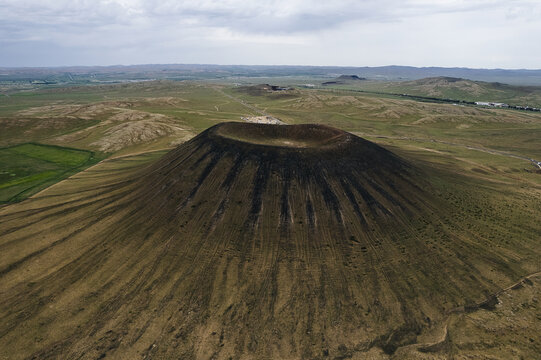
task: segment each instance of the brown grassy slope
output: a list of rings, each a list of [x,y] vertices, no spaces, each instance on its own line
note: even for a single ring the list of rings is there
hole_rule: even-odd
[[[308,125],[293,127],[226,123],[215,126],[172,151],[146,170],[129,169],[84,188],[68,181],[59,192],[1,211],[0,274],[0,345],[11,358],[95,358],[100,356],[170,358],[303,358],[346,357],[376,351],[392,354],[399,346],[415,342],[418,333],[444,319],[446,310],[478,301],[531,270],[532,254],[539,251],[533,236],[501,243],[479,235],[465,226],[473,219],[430,186],[431,169],[421,170],[375,144],[328,127]],[[302,147],[274,146],[285,141],[296,144],[302,138]],[[101,169],[84,175],[99,178]],[[259,133],[258,143],[245,141]]]
[[[393,355],[393,359],[404,359],[437,360],[472,358],[479,359],[538,359],[541,352],[541,344],[539,340],[539,320],[541,316],[541,309],[538,305],[538,299],[541,292],[541,272],[525,278],[502,291],[489,306],[484,306],[474,311],[453,313],[441,327],[434,327],[430,333],[419,339],[420,343],[415,345],[403,347]]]

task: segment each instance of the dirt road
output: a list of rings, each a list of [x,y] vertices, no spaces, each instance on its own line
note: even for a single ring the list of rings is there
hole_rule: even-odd
[[[238,98],[224,92],[222,89],[214,87],[213,89],[221,94],[226,97],[240,104],[249,109],[262,116],[269,117],[276,119],[282,123],[282,124],[286,124],[282,122],[284,121],[279,120],[275,117],[268,113],[262,110],[261,110],[254,106],[245,102],[244,100]]]

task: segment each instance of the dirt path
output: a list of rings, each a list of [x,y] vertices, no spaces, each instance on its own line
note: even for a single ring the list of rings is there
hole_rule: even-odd
[[[506,292],[513,289],[533,277],[541,275],[541,271],[537,271],[537,272],[532,273],[520,279],[520,280],[497,292],[492,295],[493,297],[497,297]],[[486,301],[479,304],[477,305],[479,306],[483,305]]]
[[[249,109],[262,116],[269,117],[273,118],[278,120],[277,118],[266,112],[257,108],[257,107],[247,103],[243,100],[226,93],[221,89],[216,87],[213,87],[214,90],[218,92],[222,95],[240,104]],[[280,119],[279,121],[284,124],[286,124],[281,121]]]
[[[428,343],[417,343],[404,346],[402,349],[405,349],[415,347],[417,351],[426,352],[433,351],[442,346],[448,339],[448,332],[449,326],[455,316],[460,316],[469,311],[463,306],[448,310],[449,317],[445,320],[441,329],[441,335],[436,338],[436,340]],[[495,293],[486,300],[483,301],[472,306],[477,311],[494,299],[495,299],[502,294],[520,285],[530,278],[541,275],[541,271],[538,271],[521,278],[521,279],[505,288],[502,289]]]

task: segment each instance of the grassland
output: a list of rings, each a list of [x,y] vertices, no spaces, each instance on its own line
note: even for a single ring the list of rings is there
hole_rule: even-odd
[[[418,189],[400,187],[410,210],[430,206],[425,216],[398,217],[409,224],[391,238],[382,236],[388,229],[370,221],[371,230],[358,233],[348,210],[344,209],[346,236],[322,220],[328,219],[317,204],[320,196],[313,199],[320,223],[312,238],[332,228],[323,242],[311,243],[302,229],[311,223],[303,215],[303,186],[290,185],[291,213],[295,220],[279,245],[271,246],[280,229],[270,219],[283,218],[280,192],[284,185],[276,175],[269,175],[264,222],[257,235],[261,242],[248,242],[251,227],[243,228],[253,193],[251,180],[256,169],[246,165],[230,190],[218,186],[234,163],[225,156],[218,165],[209,149],[193,146],[186,157],[190,163],[176,166],[181,159],[171,154],[161,159],[162,152],[111,158],[26,201],[0,209],[2,292],[4,296],[0,309],[5,320],[0,328],[0,342],[10,358],[38,357],[139,357],[170,358],[174,354],[194,358],[237,356],[244,353],[260,357],[372,357],[377,359],[440,358],[476,353],[481,356],[519,354],[529,359],[540,349],[536,341],[535,302],[540,282],[533,277],[533,284],[502,294],[503,305],[492,310],[478,306],[494,293],[539,270],[537,239],[540,229],[536,221],[541,195],[536,173],[506,171],[516,166],[510,158],[442,146],[427,152],[428,144],[387,139],[387,147],[416,167],[431,173],[426,179],[444,207],[430,208],[433,198],[418,198]],[[230,197],[226,220],[206,236],[217,205],[224,195]],[[193,169],[195,176],[173,174],[159,182],[147,168],[150,163],[166,172]],[[521,320],[521,336],[514,336],[513,319]],[[357,325],[346,331],[339,330],[354,317]],[[420,329],[411,321],[424,313]],[[508,304],[507,294],[515,296],[517,305]],[[500,325],[498,335],[492,332],[495,323]],[[269,340],[281,346],[268,348]],[[193,193],[189,203],[182,200]],[[322,268],[318,258],[326,259]],[[154,186],[139,186],[142,181]]]
[[[408,138],[432,139],[513,152],[517,154],[537,158],[541,157],[541,151],[538,145],[539,133],[541,129],[539,122],[540,114],[508,110],[485,109],[447,104],[435,104],[389,98],[368,94],[357,95],[346,91],[334,90],[309,90],[297,91],[289,97],[284,97],[284,93],[269,93],[263,96],[251,96],[249,92],[230,90],[237,96],[279,118],[288,123],[312,122],[332,125],[348,131],[371,136],[381,135]]]
[[[0,203],[6,203],[19,201],[75,173],[95,164],[104,157],[91,151],[31,143],[26,143],[0,149]]]
[[[0,136],[0,144],[5,146],[30,141],[36,141],[91,150],[107,150],[107,137],[114,139],[119,145],[107,151],[114,152],[130,147],[125,153],[143,146],[147,149],[167,148],[180,138],[188,138],[219,122],[232,120],[239,121],[241,116],[258,115],[255,111],[213,89],[218,89],[270,113],[290,123],[317,122],[364,134],[433,138],[441,140],[463,140],[468,143],[519,152],[526,156],[530,151],[539,152],[536,142],[540,114],[507,110],[485,109],[439,104],[422,103],[373,94],[354,93],[337,90],[299,90],[253,96],[248,92],[239,91],[227,84],[216,85],[209,83],[159,81],[144,83],[79,87],[21,92],[0,98],[0,122],[4,130]],[[123,126],[134,129],[128,132]],[[280,84],[280,79],[274,79],[275,83]]]
[[[298,89],[288,92],[252,92],[228,83],[159,81],[145,83],[37,91],[31,94],[13,94],[0,100],[0,121],[9,132],[0,134],[1,144],[23,148],[13,158],[33,153],[28,141],[74,147],[88,152],[107,151],[108,159],[22,202],[0,208],[0,332],[0,344],[8,358],[101,357],[148,357],[225,358],[238,356],[308,358],[440,359],[477,357],[482,359],[535,358],[541,350],[538,339],[539,317],[539,260],[541,175],[531,162],[514,156],[541,159],[541,114],[427,103],[335,89]],[[194,176],[179,173],[166,180],[144,179],[151,165],[171,171],[178,158],[161,158],[169,150],[213,124],[259,114],[254,109],[274,115],[289,124],[319,123],[350,131],[389,149],[426,174],[422,181],[431,191],[431,197],[419,196],[415,187],[405,186],[398,195],[415,215],[418,207],[425,209],[423,216],[399,217],[407,226],[387,237],[388,231],[371,222],[368,230],[359,232],[348,209],[344,228],[361,234],[353,240],[330,225],[318,227],[318,234],[327,234],[320,246],[305,239],[304,186],[289,185],[290,204],[283,206],[284,183],[271,173],[265,200],[267,214],[276,218],[289,207],[293,232],[278,243],[267,241],[282,231],[268,219],[250,245],[246,245],[250,227],[243,227],[252,201],[256,166],[245,168],[230,191],[219,185],[235,161],[217,158],[210,148],[192,149],[197,156],[180,166]],[[219,200],[228,198],[227,225],[214,223]],[[63,166],[73,166],[78,152],[47,155]],[[44,173],[57,163],[28,158],[26,170],[41,167]],[[178,191],[162,192],[164,186],[175,186]],[[343,192],[337,192],[339,200],[349,203]],[[493,295],[501,303],[486,303]],[[319,256],[327,260],[319,267]]]
[[[13,92],[8,96],[0,97],[0,146],[13,146],[31,141],[102,153],[106,156],[117,156],[172,148],[212,125],[225,121],[240,121],[241,117],[268,113],[290,124],[311,122],[334,126],[381,143],[391,143],[399,147],[415,146],[424,148],[426,152],[441,151],[442,147],[462,152],[465,157],[480,157],[487,167],[492,162],[501,163],[505,155],[483,153],[477,150],[497,151],[524,158],[541,159],[539,136],[541,132],[541,114],[511,110],[485,109],[447,104],[425,103],[374,94],[357,93],[336,89],[297,89],[289,91],[273,92],[250,91],[248,82],[244,87],[233,86],[222,79],[221,83],[160,81],[152,82],[75,87]],[[528,161],[510,157],[508,171],[528,177],[537,169]],[[263,81],[290,86],[311,79],[277,78]]]

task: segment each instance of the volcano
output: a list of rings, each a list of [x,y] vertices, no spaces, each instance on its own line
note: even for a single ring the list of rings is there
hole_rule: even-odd
[[[234,123],[224,123],[208,130],[189,143],[168,154],[142,177],[137,198],[152,199],[147,205],[152,213],[168,221],[184,221],[190,229],[192,219],[208,218],[206,230],[223,233],[222,226],[230,226],[247,238],[238,244],[243,246],[258,243],[264,235],[263,229],[275,229],[289,239],[286,243],[295,244],[294,234],[334,230],[337,225],[344,231],[345,222],[359,227],[354,233],[360,235],[367,232],[371,221],[388,222],[394,213],[408,211],[399,201],[405,197],[399,195],[396,188],[403,186],[409,191],[418,187],[409,177],[407,164],[383,148],[346,132],[320,125],[293,125],[289,126]],[[264,240],[265,244],[275,242]]]
[[[382,147],[344,131],[321,125],[270,125],[243,123],[219,123],[173,150],[148,167],[119,174],[107,184],[72,193],[67,188],[63,202],[40,207],[33,202],[17,214],[26,216],[25,226],[16,225],[13,214],[2,215],[3,255],[0,270],[2,281],[0,345],[11,350],[14,358],[213,358],[348,358],[365,354],[392,354],[401,346],[413,343],[421,332],[444,319],[447,311],[484,299],[499,288],[498,283],[526,272],[512,261],[512,249],[504,256],[460,227],[451,207],[426,180],[432,175]],[[33,230],[22,231],[30,224]]]

